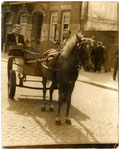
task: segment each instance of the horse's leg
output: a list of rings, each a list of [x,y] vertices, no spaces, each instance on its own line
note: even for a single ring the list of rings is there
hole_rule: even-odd
[[[60,110],[62,103],[62,99],[63,89],[62,85],[59,84],[59,91],[58,89],[59,93],[59,97],[58,104],[58,108],[56,118],[56,125],[61,125],[60,114]]]
[[[66,113],[65,117],[66,121],[67,124],[71,124],[71,121],[69,117],[69,113],[71,101],[71,96],[69,96],[66,103],[67,104]]]
[[[45,100],[46,88],[46,84],[47,80],[44,76],[43,78],[43,82],[42,80],[43,86],[43,103],[41,109],[41,111],[45,111],[46,109],[45,104]]]
[[[67,91],[66,95],[67,93],[67,97],[66,104],[67,104],[65,118],[66,118],[66,122],[67,124],[71,124],[71,121],[69,117],[69,114],[71,102],[71,98],[72,92],[74,88],[74,83],[70,83],[69,85],[68,83],[68,87],[66,93]]]
[[[54,108],[52,102],[52,96],[54,89],[55,83],[53,81],[52,84],[50,87],[50,106],[49,110],[52,111],[54,111]]]

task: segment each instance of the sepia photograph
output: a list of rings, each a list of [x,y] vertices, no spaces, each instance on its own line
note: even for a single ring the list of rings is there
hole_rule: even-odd
[[[119,142],[119,85],[118,87],[119,79],[119,2],[115,1],[3,1],[1,4],[1,148],[76,148],[118,148]]]

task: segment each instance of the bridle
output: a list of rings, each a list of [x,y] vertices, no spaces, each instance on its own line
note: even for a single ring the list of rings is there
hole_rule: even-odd
[[[79,39],[77,33],[76,36],[77,40],[76,44],[77,50],[76,50],[78,54],[79,58],[79,61],[83,64],[84,61],[89,58],[91,58],[93,57],[89,55],[84,57],[85,58],[81,58],[80,50],[83,44],[90,44],[90,41],[81,41],[83,40]]]

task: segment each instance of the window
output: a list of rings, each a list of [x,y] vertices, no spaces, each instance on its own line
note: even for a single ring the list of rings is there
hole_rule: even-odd
[[[54,41],[55,39],[56,41],[56,34],[57,26],[58,12],[52,12],[51,15],[50,30],[50,36],[53,37],[53,38],[50,39],[53,40],[54,37]]]
[[[3,37],[3,39],[5,39],[4,43],[6,40],[8,32],[9,33],[11,33],[12,29],[12,17],[11,13],[7,13],[6,15],[7,15],[5,19],[5,29]]]
[[[66,28],[67,29],[69,30],[70,18],[70,12],[68,10],[67,12],[63,12],[62,17],[62,28],[61,32],[62,30],[61,35],[61,42],[63,39],[63,32]]]
[[[27,23],[27,16],[25,14],[23,17],[22,15],[21,22],[22,23]]]
[[[24,15],[21,15],[20,19],[20,23],[23,24],[27,24],[27,14],[22,14]]]

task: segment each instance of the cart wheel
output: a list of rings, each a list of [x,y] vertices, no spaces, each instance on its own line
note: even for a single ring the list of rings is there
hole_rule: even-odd
[[[14,57],[9,57],[7,67],[8,79],[9,81],[10,75],[10,71],[12,70],[13,62]]]
[[[15,94],[16,88],[16,74],[14,70],[11,70],[10,73],[10,77],[8,81],[8,97],[11,99],[13,99]]]

